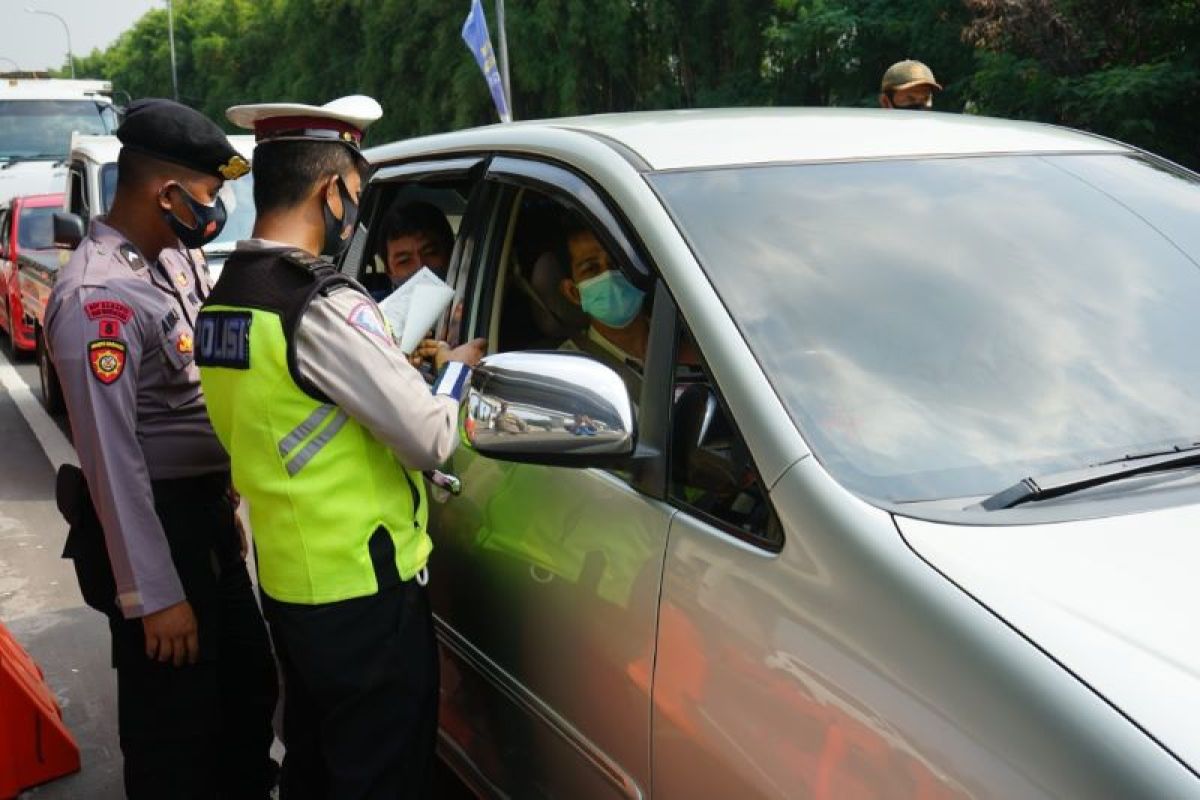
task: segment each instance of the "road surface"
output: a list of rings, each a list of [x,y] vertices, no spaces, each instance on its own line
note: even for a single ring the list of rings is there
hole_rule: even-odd
[[[60,558],[67,528],[54,503],[54,475],[59,463],[74,460],[66,417],[51,418],[43,411],[36,365],[24,358],[13,365],[6,336],[0,331],[0,619],[40,666],[62,709],[66,723],[81,748],[82,771],[20,794],[20,800],[119,800],[124,797],[117,729],[116,676],[110,665],[110,644],[104,616],[83,604],[70,561]],[[445,800],[463,800],[472,796],[443,768],[438,774],[436,793]],[[277,741],[273,753],[281,759],[283,746]]]

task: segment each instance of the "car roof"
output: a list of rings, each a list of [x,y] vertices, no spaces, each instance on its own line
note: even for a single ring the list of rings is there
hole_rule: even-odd
[[[500,124],[398,142],[369,149],[365,154],[374,164],[433,153],[512,148],[535,152],[541,144],[560,149],[565,135],[584,136],[604,142],[640,162],[641,169],[662,170],[713,167],[722,165],[1017,153],[1082,152],[1122,152],[1130,149],[1104,138],[1056,126],[958,114],[868,109],[800,108],[743,108],[623,113]]]
[[[27,195],[22,197],[23,205],[30,207],[61,206],[65,197],[63,193],[43,193],[45,194]]]
[[[71,157],[81,156],[100,164],[115,163],[122,145],[115,135],[103,135],[81,134],[75,133],[72,138],[71,151]],[[245,157],[250,159],[254,148],[256,138],[252,135],[232,135],[227,137],[231,144]]]
[[[111,105],[112,101],[108,95],[112,90],[111,82],[96,80],[77,80],[34,78],[0,78],[0,100],[88,100]]]

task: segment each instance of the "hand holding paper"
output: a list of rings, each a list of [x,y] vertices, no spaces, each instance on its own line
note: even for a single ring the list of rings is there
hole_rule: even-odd
[[[423,268],[379,304],[392,329],[393,335],[398,339],[400,350],[406,354],[411,353],[450,305],[454,296],[453,290],[427,268]]]

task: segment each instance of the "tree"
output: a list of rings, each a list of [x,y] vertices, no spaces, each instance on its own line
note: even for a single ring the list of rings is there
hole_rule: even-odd
[[[514,107],[523,118],[644,109],[728,105],[876,105],[880,75],[892,62],[912,56],[930,64],[945,86],[937,108],[1061,123],[1115,136],[1190,164],[1198,163],[1191,121],[1200,117],[1200,0],[522,0],[508,3],[508,15]],[[374,142],[497,121],[487,88],[460,36],[469,0],[175,0],[180,97],[221,122],[228,105],[269,100],[320,103],[344,94],[367,93],[380,100],[386,115],[370,132]],[[107,49],[78,60],[79,73],[106,78],[131,97],[171,95],[165,11],[155,8]]]

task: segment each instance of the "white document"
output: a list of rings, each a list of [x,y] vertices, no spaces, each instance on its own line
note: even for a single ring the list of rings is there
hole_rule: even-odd
[[[410,354],[450,306],[454,296],[453,290],[425,266],[379,304],[392,329],[402,352]]]

